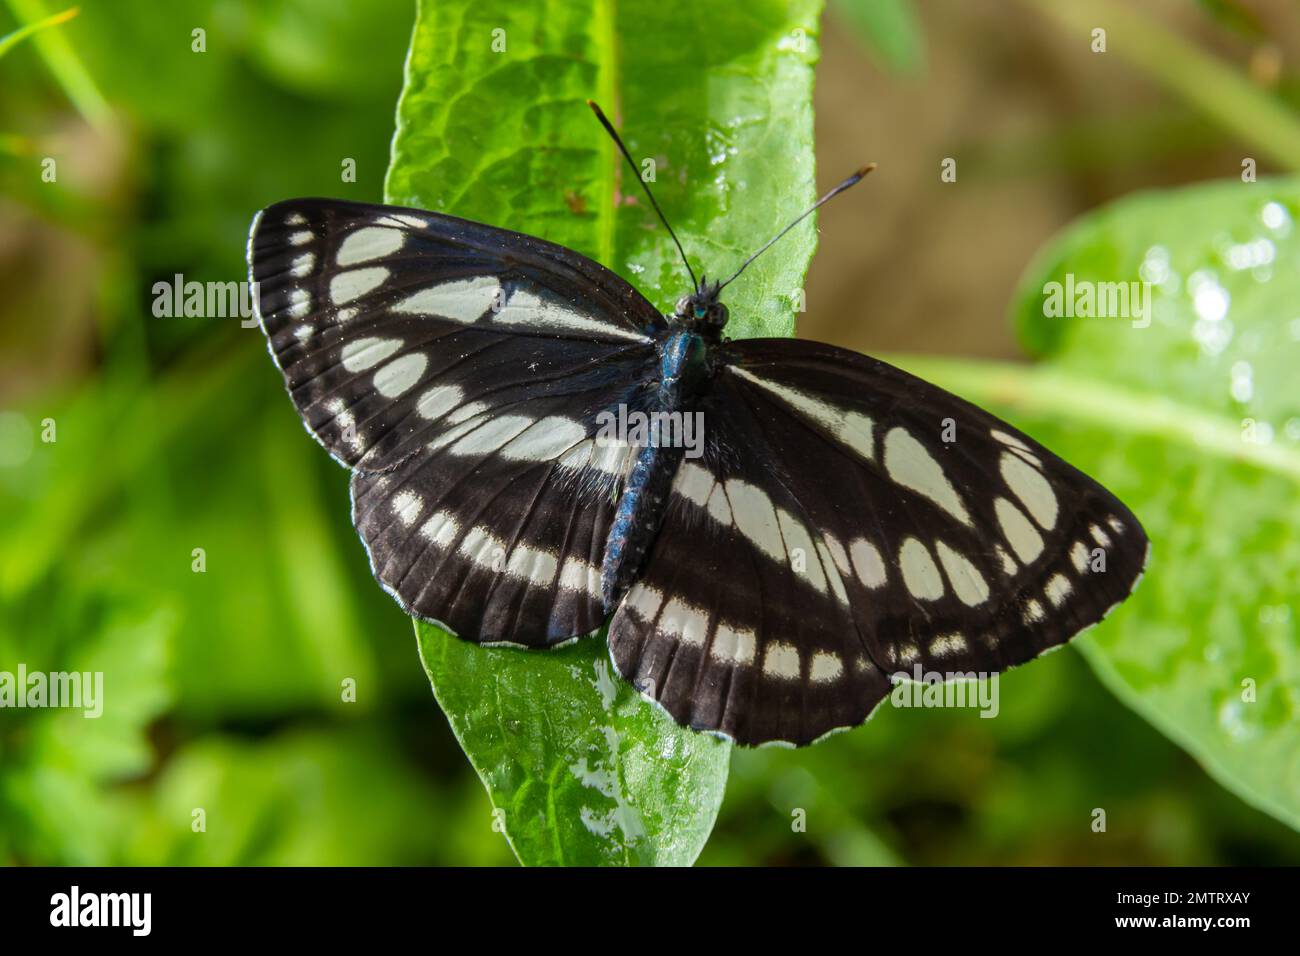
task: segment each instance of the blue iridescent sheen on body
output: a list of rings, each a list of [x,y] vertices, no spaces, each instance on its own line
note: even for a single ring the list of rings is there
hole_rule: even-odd
[[[648,444],[640,448],[617,506],[606,544],[601,573],[602,596],[607,609],[611,609],[636,573],[657,532],[676,468],[683,455],[683,448],[660,446],[651,435]],[[682,410],[683,386],[687,385],[703,351],[704,341],[692,332],[673,332],[660,345],[659,381],[650,411],[675,412]]]
[[[692,345],[700,341],[699,336],[689,332],[678,332],[670,335],[661,347],[660,356],[660,379],[659,392],[663,400],[675,405],[679,397],[679,387],[685,370]],[[675,410],[671,406],[660,409],[666,411]]]

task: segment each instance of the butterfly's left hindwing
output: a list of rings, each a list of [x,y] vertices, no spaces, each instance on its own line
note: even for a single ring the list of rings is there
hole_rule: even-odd
[[[1097,622],[1130,593],[1144,566],[1148,543],[1139,522],[1113,495],[1031,439],[976,407],[877,360],[816,343],[776,339],[734,342],[704,401],[705,456],[678,469],[666,518],[640,581],[628,592],[610,627],[611,652],[618,669],[683,723],[752,744],[775,741],[803,744],[863,720],[891,688],[891,676],[989,674],[1026,661]]]
[[[444,624],[468,640],[543,646],[586,633],[600,626],[599,562],[624,464],[592,441],[597,411],[634,397],[655,360],[650,334],[663,323],[658,311],[615,274],[571,251],[531,237],[417,210],[325,200],[294,200],[260,212],[249,240],[250,277],[258,283],[259,317],[292,399],[310,432],[342,463],[353,469],[353,515],[377,578],[411,614]]]

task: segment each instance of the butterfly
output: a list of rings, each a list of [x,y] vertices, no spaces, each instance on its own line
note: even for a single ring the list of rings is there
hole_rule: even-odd
[[[722,289],[796,223],[867,173],[850,176],[720,283],[699,279],[644,181],[638,180],[682,256],[693,285],[667,316],[612,271],[576,252],[532,236],[418,209],[321,199],[283,201],[259,212],[250,231],[248,260],[261,327],[306,429],[351,473],[352,517],[377,580],[407,612],[477,644],[549,648],[592,634],[608,621],[609,653],[617,672],[681,724],[747,744],[806,744],[864,721],[902,674],[990,674],[1027,661],[1094,625],[1131,593],[1150,550],[1140,522],[1115,496],[1026,435],[973,405],[883,362],[834,346],[793,339],[728,339]],[[608,434],[613,413],[663,425],[632,436]],[[636,165],[607,118],[590,104],[636,174]],[[700,423],[693,448],[682,439],[689,421]]]

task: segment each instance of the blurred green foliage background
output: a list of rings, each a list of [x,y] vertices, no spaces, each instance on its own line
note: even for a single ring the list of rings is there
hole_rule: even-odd
[[[154,317],[152,286],[160,280],[242,280],[244,242],[252,212],[283,197],[313,195],[379,201],[413,13],[411,0],[197,0],[187,3],[89,0],[74,19],[15,44],[0,63],[0,670],[105,670],[109,705],[99,721],[61,710],[0,711],[0,860],[12,864],[467,864],[511,862],[486,797],[430,695],[409,622],[373,582],[348,517],[346,477],[305,435],[266,356],[263,336],[235,319]],[[1031,252],[1072,217],[1138,187],[1235,174],[1235,133],[1118,63],[1101,93],[1083,81],[1043,6],[841,2],[827,14],[818,79],[818,166],[828,182],[867,157],[918,171],[863,199],[878,215],[826,227],[801,334],[862,349],[1016,356],[1005,310]],[[1003,715],[882,709],[866,728],[801,752],[736,751],[727,796],[702,864],[1279,863],[1300,861],[1300,835],[1223,790],[1189,757],[1110,694],[1076,653],[1066,650],[1003,677]],[[1297,102],[1286,42],[1300,22],[1284,4],[1154,4],[1162,23],[1194,34],[1258,83]],[[937,158],[961,148],[970,182],[958,201],[937,192]],[[36,0],[0,4],[0,36],[57,10]],[[1091,832],[1092,808],[1108,808],[1108,833]],[[792,830],[795,805],[818,825]],[[191,829],[196,807],[206,810],[206,833]],[[42,181],[45,158],[56,160],[57,181]],[[193,51],[193,29],[205,29],[205,52]],[[343,701],[343,681],[356,681],[356,702]],[[344,161],[355,160],[355,183],[341,180]],[[58,440],[40,440],[50,419]]]

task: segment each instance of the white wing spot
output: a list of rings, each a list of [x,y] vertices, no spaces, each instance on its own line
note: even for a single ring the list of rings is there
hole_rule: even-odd
[[[1058,502],[1055,494],[1046,478],[1034,468],[1013,454],[1004,452],[1000,461],[1000,471],[1005,482],[1021,501],[1034,519],[1042,528],[1049,530],[1054,527],[1058,514]]]
[[[682,643],[693,646],[702,645],[708,632],[709,616],[705,611],[691,605],[680,599],[673,599],[664,608],[659,618],[658,625],[659,629],[667,634],[678,636]]]
[[[491,276],[479,276],[468,279],[456,280],[420,290],[396,303],[392,308],[393,313],[431,315],[466,324],[474,323],[489,311],[500,288],[498,280]]]
[[[649,341],[641,333],[588,317],[557,304],[544,300],[525,290],[517,290],[495,316],[494,321],[502,324],[533,328],[543,331],[575,331],[616,337],[639,342]]]
[[[413,228],[424,229],[428,227],[428,222],[415,216],[404,214],[394,213],[390,213],[375,221],[382,223]]]
[[[1094,541],[1103,548],[1109,547],[1111,543],[1111,539],[1099,525],[1095,524],[1091,524],[1089,530]]]
[[[1018,566],[1015,562],[1000,545],[995,545],[993,549],[1001,564],[1003,572],[1008,576],[1014,576],[1018,570]]]
[[[485,420],[485,416],[479,416],[466,421],[457,423],[441,433],[426,445],[430,451],[437,451],[453,443],[475,429]],[[453,416],[447,416],[447,422],[451,423]],[[464,407],[469,409],[473,405]]]
[[[374,388],[383,396],[389,398],[398,398],[419,382],[428,364],[428,359],[422,352],[404,355],[381,367],[374,375]]]
[[[302,225],[306,223],[306,218],[302,213],[296,212],[286,216],[285,221],[287,225],[296,226]]]
[[[535,422],[501,449],[501,456],[510,460],[539,462],[552,461],[586,438],[584,426],[577,421],[559,416],[549,416]]]
[[[346,440],[348,445],[355,451],[360,451],[365,447],[360,431],[356,426],[355,417],[351,409],[347,407],[344,401],[336,398],[330,401],[326,406],[339,430],[341,440]]]
[[[1009,499],[999,498],[995,500],[995,510],[1001,529],[1012,549],[1023,564],[1028,565],[1040,555],[1043,549],[1043,540],[1039,533],[1021,511]]]
[[[943,580],[928,548],[916,538],[910,537],[904,540],[899,553],[899,562],[904,582],[911,594],[918,599],[931,601],[938,600],[946,592]]]
[[[558,563],[556,555],[548,551],[521,545],[514,548],[508,557],[505,569],[506,574],[525,579],[534,587],[548,587],[554,580],[558,569]]]
[[[780,398],[806,417],[814,422],[865,459],[874,458],[873,423],[870,418],[857,412],[838,408],[819,399],[787,386],[769,381],[739,366],[729,366],[733,372]]]
[[[304,318],[312,309],[312,299],[310,294],[306,289],[294,288],[289,295],[289,314],[296,318]]]
[[[399,230],[381,227],[365,227],[357,230],[348,235],[343,241],[336,256],[336,264],[341,267],[353,265],[382,258],[400,250],[406,240],[404,234]]]
[[[505,554],[505,543],[491,533],[487,527],[476,526],[468,532],[458,548],[459,552],[481,567],[492,569],[497,557]]]
[[[629,609],[644,622],[648,623],[653,620],[663,601],[663,595],[661,591],[638,582],[629,589],[624,602]]]
[[[964,652],[968,647],[966,640],[963,635],[956,633],[937,637],[929,646],[929,652],[931,656],[942,657]]]
[[[591,466],[597,470],[612,477],[621,477],[631,456],[631,450],[629,446],[614,444],[598,445],[591,458]]]
[[[389,277],[389,270],[384,267],[369,267],[371,268],[354,269],[336,274],[331,280],[329,290],[330,300],[335,306],[344,305],[357,299],[381,285]]]
[[[903,428],[895,427],[887,433],[884,440],[884,464],[890,478],[898,484],[924,495],[966,525],[971,525],[971,519],[956,490],[946,476],[942,468],[922,443]]]
[[[315,253],[307,252],[293,260],[291,267],[291,274],[296,278],[304,278],[311,274],[315,263]]]
[[[464,391],[459,386],[437,386],[425,392],[419,399],[416,406],[418,414],[424,419],[433,420],[439,418],[460,405],[464,397]]]
[[[1045,616],[1042,606],[1036,599],[1030,599],[1025,605],[1023,613],[1023,619],[1026,624],[1029,624],[1043,620]]]
[[[449,512],[441,511],[436,513],[424,523],[420,530],[420,534],[439,547],[446,547],[454,541],[459,531],[459,524]]]
[[[800,676],[800,669],[801,665],[799,653],[793,645],[782,643],[774,643],[765,649],[763,671],[767,676],[785,680],[797,680]]]
[[[829,532],[824,532],[823,538],[836,566],[842,574],[852,574],[852,569],[847,551],[837,537]]]
[[[562,569],[559,581],[560,587],[569,590],[584,591],[593,598],[601,598],[600,575],[600,569],[585,560],[570,556],[566,561]]]
[[[757,487],[733,478],[725,483],[727,496],[730,501],[735,523],[741,532],[770,557],[779,562],[785,562],[786,552],[778,525],[774,506],[767,494]]]
[[[459,424],[463,422],[467,422],[471,419],[476,417],[489,410],[489,406],[485,403],[481,402],[473,402],[460,407],[447,416],[447,422],[450,424]]]
[[[979,571],[971,561],[942,541],[937,541],[936,548],[940,561],[957,598],[969,606],[976,606],[986,601],[990,593],[987,583]]]
[[[841,574],[835,563],[835,559],[826,543],[819,541],[815,543],[817,552],[832,590],[841,604],[848,606],[849,602]]]
[[[423,499],[413,491],[403,490],[394,496],[392,500],[392,510],[404,526],[409,527],[417,520],[424,507]]]
[[[715,483],[713,476],[707,469],[685,460],[679,467],[673,483],[673,492],[699,506],[705,506]]]
[[[818,652],[813,654],[810,664],[810,680],[816,683],[827,683],[838,679],[843,673],[843,664],[838,655],[827,652]]]
[[[777,514],[779,527],[785,546],[788,561],[794,569],[797,551],[801,556],[803,570],[795,572],[803,575],[819,592],[825,594],[827,590],[826,578],[813,541],[806,527],[793,516],[783,509],[778,509]]]
[[[720,481],[714,487],[708,499],[706,507],[711,517],[720,524],[727,526],[733,525],[733,514],[723,485]]]
[[[1028,446],[1020,439],[1006,432],[996,429],[990,429],[990,435],[998,441],[1006,445],[1026,451],[1030,450]]]
[[[1016,448],[1011,449],[1018,457],[1031,464],[1041,471],[1042,467],[1042,463],[1040,459],[1030,452]]]
[[[449,448],[450,454],[458,456],[484,455],[496,451],[531,425],[534,420],[526,416],[506,415],[495,419],[491,419],[471,431]]]
[[[342,366],[348,371],[356,373],[370,369],[386,359],[401,348],[403,342],[398,339],[386,339],[371,337],[366,337],[349,341],[344,344],[341,355]]]
[[[756,635],[751,631],[735,629],[724,623],[718,623],[710,649],[711,656],[719,662],[749,665],[754,660],[757,644]]]
[[[883,586],[887,579],[886,568],[880,552],[874,545],[864,539],[860,538],[850,543],[850,553],[854,570],[859,580],[868,588],[877,588]]]
[[[314,237],[310,231],[299,231],[290,235],[289,240],[290,245],[299,246],[306,244],[312,241]]]
[[[1087,571],[1089,564],[1089,552],[1087,547],[1083,541],[1076,541],[1072,547],[1070,554],[1071,560],[1075,568],[1078,572],[1083,573]]]
[[[1108,524],[1116,534],[1122,534],[1125,530],[1122,521],[1116,516],[1110,516],[1107,520]]]
[[[1045,589],[1046,596],[1053,606],[1060,607],[1072,590],[1072,586],[1069,580],[1062,574],[1055,574],[1048,582]]]

